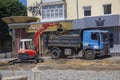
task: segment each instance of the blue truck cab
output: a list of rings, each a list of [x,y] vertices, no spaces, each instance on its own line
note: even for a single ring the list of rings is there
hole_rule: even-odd
[[[82,46],[83,44],[83,49],[84,53],[83,51],[85,58],[86,58],[90,59],[92,55],[93,59],[95,56],[101,56],[108,55],[110,53],[109,48],[110,50],[109,43],[109,38],[108,31],[106,30],[86,30],[84,31],[83,32],[83,41],[82,39],[83,43]]]

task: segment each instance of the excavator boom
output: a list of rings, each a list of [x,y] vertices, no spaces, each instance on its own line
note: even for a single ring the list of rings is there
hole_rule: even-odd
[[[34,38],[34,43],[36,52],[39,53],[39,45],[38,44],[39,36],[41,36],[44,31],[49,27],[52,27],[59,24],[55,23],[45,23],[47,24],[42,24],[42,25],[39,30],[35,33]]]

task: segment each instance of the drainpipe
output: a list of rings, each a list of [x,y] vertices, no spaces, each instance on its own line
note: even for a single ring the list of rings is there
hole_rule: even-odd
[[[76,0],[76,9],[77,15],[77,19],[79,19],[79,15],[78,4],[78,0]]]

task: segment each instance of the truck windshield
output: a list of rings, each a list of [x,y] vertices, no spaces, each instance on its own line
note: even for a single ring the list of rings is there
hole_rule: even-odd
[[[108,41],[108,33],[103,33],[102,31],[101,35],[102,33],[102,41]]]

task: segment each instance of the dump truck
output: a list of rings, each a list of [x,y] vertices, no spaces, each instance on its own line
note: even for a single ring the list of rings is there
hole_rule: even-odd
[[[102,56],[109,55],[110,50],[109,45],[109,38],[108,31],[106,30],[100,30],[90,29],[86,30],[88,29],[85,29],[81,30],[76,34],[59,35],[48,35],[44,37],[44,41],[46,48],[47,46],[48,52],[46,53],[50,53],[52,58],[56,59],[70,56],[74,56],[75,55],[79,57],[82,57],[89,60],[97,58],[95,57],[98,56]]]

